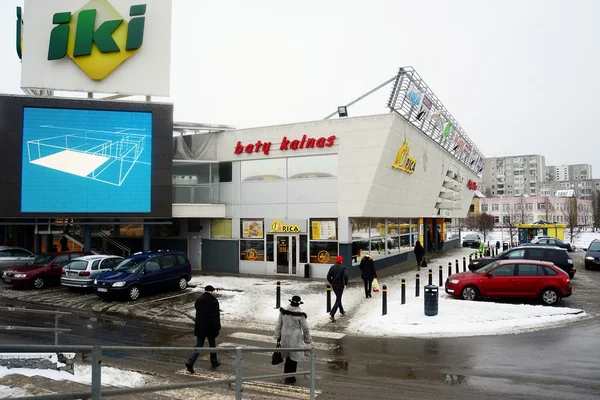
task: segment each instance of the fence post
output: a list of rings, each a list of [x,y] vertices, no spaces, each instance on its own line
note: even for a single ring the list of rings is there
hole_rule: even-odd
[[[448,278],[451,274],[452,276],[452,264],[450,261],[448,264]]]
[[[58,331],[59,325],[59,314],[55,314],[55,343],[53,344],[58,345],[59,343],[59,329]]]
[[[457,274],[460,272],[459,267],[459,260],[457,259],[455,259],[455,270]]]
[[[432,271],[431,267],[428,271],[428,284],[431,285],[433,284],[432,278],[433,280]]]
[[[406,283],[405,279],[402,279],[401,282],[401,304],[405,304],[406,300]]]
[[[241,347],[236,347],[235,369],[236,391],[236,400],[242,400],[242,367],[243,355]]]
[[[101,400],[101,357],[102,351],[100,346],[93,346],[92,351],[92,373],[91,392],[92,390],[91,399],[94,400]]]
[[[316,377],[316,356],[314,347],[311,347],[311,355],[310,370],[311,374],[310,375],[310,398],[311,400],[315,400],[316,396],[316,389],[315,385]]]
[[[331,292],[332,288],[330,284],[328,284],[327,287],[326,291],[327,295],[326,310],[327,313],[330,313],[331,309]]]
[[[441,264],[439,267],[439,287],[441,287],[443,282],[443,267]]]
[[[466,272],[467,266],[466,261],[466,257],[463,257],[463,272]]]
[[[387,313],[387,287],[388,286],[384,285],[382,287],[382,315],[386,315]]]
[[[415,297],[419,297],[420,293],[420,276],[418,273],[416,276]]]
[[[281,301],[281,294],[280,281],[277,281],[276,284],[276,305],[275,309],[279,309],[281,306],[280,299]]]

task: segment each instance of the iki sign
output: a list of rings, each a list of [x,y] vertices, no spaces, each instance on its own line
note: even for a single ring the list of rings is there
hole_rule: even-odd
[[[144,33],[146,4],[131,5],[129,15],[133,18],[127,23],[108,1],[96,1],[92,0],[80,10],[73,14],[69,11],[55,13],[51,21],[55,26],[51,31],[48,48],[47,60],[59,60],[68,55],[88,77],[94,80],[102,80],[111,73],[121,64],[133,55],[142,46]],[[21,44],[21,8],[17,7],[17,42]],[[21,50],[19,45],[17,52],[21,58]]]

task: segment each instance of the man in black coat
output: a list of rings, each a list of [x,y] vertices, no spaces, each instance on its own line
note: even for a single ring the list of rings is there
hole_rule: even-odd
[[[371,293],[372,287],[372,283],[373,279],[377,277],[374,262],[370,254],[366,254],[362,259],[360,264],[361,276],[364,282],[364,285],[366,298],[372,297]]]
[[[221,328],[219,303],[213,294],[215,290],[213,286],[209,285],[205,287],[205,293],[200,296],[195,302],[196,316],[194,333],[197,338],[197,342],[196,347],[203,347],[206,338],[210,347],[216,348],[216,338],[219,334]],[[194,373],[193,367],[200,353],[194,352],[185,365],[189,373]],[[210,360],[213,368],[219,367],[220,363],[217,357],[217,353],[210,353]]]
[[[344,289],[347,285],[348,281],[348,275],[346,267],[343,264],[343,259],[341,256],[337,256],[336,260],[336,264],[332,265],[327,275],[327,280],[331,285],[336,297],[335,303],[330,312],[330,320],[335,323],[335,314],[339,307],[342,317],[345,313],[342,303],[342,297]]]

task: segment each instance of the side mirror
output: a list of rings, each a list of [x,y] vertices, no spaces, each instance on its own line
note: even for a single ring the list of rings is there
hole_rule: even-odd
[[[582,250],[587,252],[588,250],[588,248],[582,248],[584,249]]]
[[[484,276],[488,278],[491,278],[493,276],[492,273],[493,272],[486,272]]]

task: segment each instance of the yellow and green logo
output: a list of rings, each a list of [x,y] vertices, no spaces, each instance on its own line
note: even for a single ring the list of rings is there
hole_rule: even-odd
[[[51,61],[61,59],[67,56],[90,78],[97,81],[103,80],[124,62],[135,54],[141,47],[143,42],[146,8],[146,4],[131,5],[129,13],[131,19],[127,22],[107,0],[91,0],[75,13],[67,12],[54,13],[52,22],[55,26],[52,30],[50,35],[47,59]],[[21,7],[17,7],[17,51],[20,57],[22,48],[21,29]]]

